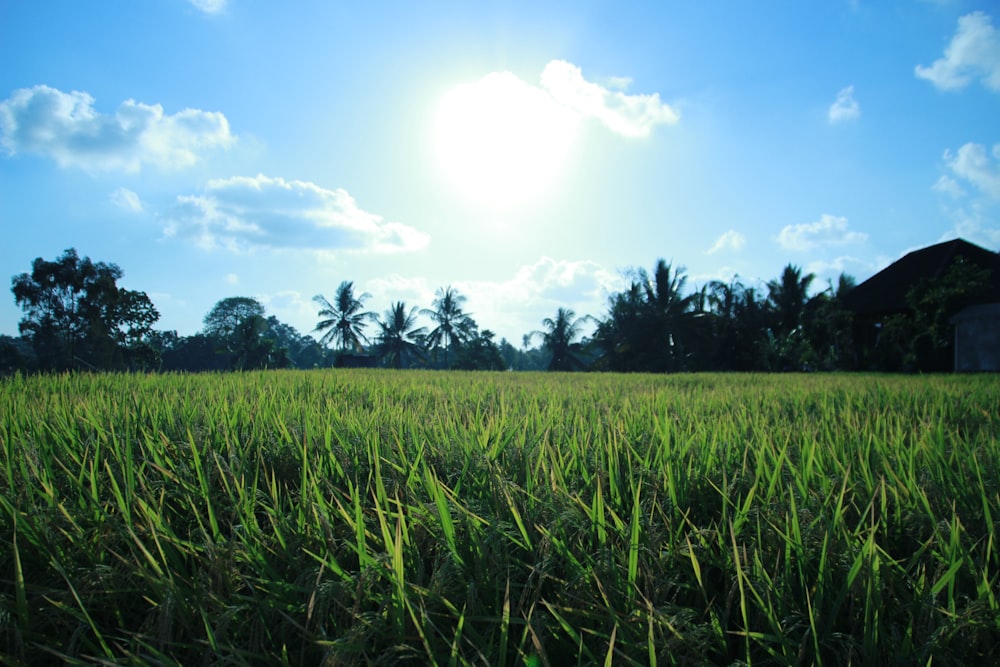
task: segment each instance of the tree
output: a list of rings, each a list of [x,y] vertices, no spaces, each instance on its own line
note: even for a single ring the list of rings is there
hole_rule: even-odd
[[[117,282],[124,274],[118,266],[79,257],[75,249],[69,248],[53,263],[37,257],[32,264],[32,272],[13,276],[12,289],[17,304],[26,314],[19,324],[20,333],[32,341],[41,369],[60,370],[81,366],[93,369],[129,368],[136,359],[143,359],[149,350],[142,345],[143,338],[150,333],[159,315],[146,294],[118,287]]]
[[[211,340],[214,353],[223,357],[225,361],[224,367],[233,370],[252,366],[251,357],[255,358],[259,354],[257,338],[261,328],[259,323],[263,318],[265,311],[264,306],[252,297],[229,297],[218,301],[204,318],[203,333]]]
[[[838,278],[836,286],[831,282],[828,288],[815,296],[807,307],[805,320],[803,326],[812,349],[812,364],[818,370],[853,370],[859,365],[853,338],[853,314],[846,306],[844,300],[847,293],[856,286],[854,278],[842,272]]]
[[[252,297],[229,297],[217,302],[204,319],[204,335],[213,341],[216,354],[221,354],[226,360],[225,366],[233,371],[259,368],[283,368],[291,365],[287,350],[280,345],[265,316],[264,306]]]
[[[662,372],[680,370],[687,364],[686,340],[691,340],[695,314],[692,310],[696,295],[682,295],[686,280],[682,269],[675,271],[670,264],[660,258],[651,275],[641,268],[626,291],[609,297],[609,317],[598,325],[595,342],[605,353],[600,365],[610,370]]]
[[[450,286],[437,289],[431,310],[425,309],[420,312],[430,318],[438,325],[428,333],[427,342],[429,346],[436,347],[440,344],[444,344],[445,359],[444,364],[447,369],[449,365],[449,349],[452,343],[462,341],[462,326],[467,326],[471,318],[461,309],[467,298]]]
[[[10,375],[19,372],[26,372],[32,369],[34,365],[34,352],[27,340],[22,337],[16,338],[0,334],[0,376]]]
[[[644,365],[643,352],[645,337],[643,312],[644,308],[641,287],[634,280],[624,292],[613,294],[609,297],[609,312],[607,317],[598,323],[594,338],[597,346],[604,352],[598,362],[599,368],[619,372],[630,372],[648,370]]]
[[[801,268],[788,263],[783,270],[779,279],[768,282],[768,304],[772,314],[772,326],[773,342],[780,369],[789,369],[800,370],[811,365],[815,361],[813,351],[804,329],[807,318],[818,302],[808,296],[808,290],[815,277],[812,273],[803,276]]]
[[[284,351],[288,358],[292,367],[303,369],[316,368],[333,364],[331,359],[328,365],[323,347],[312,337],[301,334],[292,326],[282,322],[272,315],[267,318],[266,325],[265,337],[272,340],[276,349]]]
[[[233,336],[247,321],[257,317],[263,317],[265,313],[265,307],[257,300],[250,297],[228,297],[217,302],[205,317],[203,321],[205,334],[226,340]]]
[[[351,349],[360,352],[363,343],[369,342],[363,331],[366,323],[375,319],[374,313],[363,311],[365,301],[371,296],[367,293],[355,296],[353,281],[343,281],[337,289],[333,303],[329,302],[322,294],[314,296],[313,300],[322,307],[318,314],[321,319],[313,331],[324,332],[320,340],[321,345],[328,345],[332,342],[339,343],[340,351],[345,352]]]
[[[214,371],[221,371],[230,369],[231,361],[228,354],[224,354],[219,341],[216,337],[200,333],[185,337],[178,337],[175,332],[168,332],[163,336],[157,336],[154,344],[160,345],[160,352],[162,359],[162,371],[186,371],[191,372]]]
[[[418,311],[417,307],[413,307],[407,313],[405,302],[399,301],[394,303],[390,309],[385,312],[385,320],[378,322],[380,330],[376,343],[376,352],[385,364],[398,369],[406,367],[422,356],[422,344],[426,331],[425,327],[415,327]]]
[[[578,355],[580,348],[576,340],[579,336],[583,323],[589,320],[588,315],[577,319],[574,311],[564,308],[558,308],[555,318],[545,318],[542,323],[546,330],[534,332],[543,338],[543,345],[552,355],[547,369],[551,371],[570,371],[582,369],[584,365]]]
[[[508,368],[501,353],[501,349],[494,341],[495,333],[487,329],[480,332],[477,327],[473,327],[474,330],[466,335],[463,340],[456,348],[456,357],[453,367],[462,370],[489,370],[496,371]]]
[[[802,324],[806,309],[809,303],[808,290],[815,277],[812,273],[803,276],[801,268],[788,263],[783,270],[779,279],[768,282],[768,301],[775,314],[775,334],[782,336],[788,336],[800,328]]]
[[[977,266],[959,254],[940,280],[923,279],[908,290],[907,301],[912,310],[912,320],[910,341],[910,358],[917,369],[923,372],[940,372],[950,370],[954,362],[954,337],[950,318],[968,305],[982,302],[989,297],[991,282],[991,270]]]

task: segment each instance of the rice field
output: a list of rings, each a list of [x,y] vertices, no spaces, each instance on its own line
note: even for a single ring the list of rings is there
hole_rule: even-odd
[[[907,377],[856,375],[588,375],[341,370],[190,375],[73,375],[0,379],[0,655],[7,664],[310,665],[401,664],[536,666],[555,665],[1000,665],[1000,376]]]

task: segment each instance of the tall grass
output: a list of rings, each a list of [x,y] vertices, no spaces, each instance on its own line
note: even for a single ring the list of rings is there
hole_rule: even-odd
[[[932,665],[1000,663],[1000,544],[1000,378],[995,376],[931,377],[821,376],[652,376],[485,374],[342,370],[218,375],[14,377],[0,382],[0,540],[9,547],[0,552],[0,651],[10,664],[60,663],[346,665],[350,664],[527,665],[585,664]]]

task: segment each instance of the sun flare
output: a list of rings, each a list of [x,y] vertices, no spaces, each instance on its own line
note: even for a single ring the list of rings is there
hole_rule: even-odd
[[[504,209],[524,203],[539,196],[551,187],[563,168],[575,138],[579,119],[574,111],[558,103],[545,91],[527,84],[510,72],[489,74],[476,83],[459,85],[446,94],[439,107],[434,130],[434,144],[440,165],[453,185],[466,196],[486,206]]]

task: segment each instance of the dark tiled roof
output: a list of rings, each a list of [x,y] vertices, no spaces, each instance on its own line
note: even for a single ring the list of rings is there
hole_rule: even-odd
[[[860,315],[888,314],[907,310],[906,295],[910,288],[925,279],[939,279],[945,276],[949,268],[959,256],[979,267],[991,270],[992,289],[990,301],[1000,301],[1000,254],[991,251],[961,239],[957,239],[926,247],[909,253],[897,261],[858,285],[845,296],[845,307]]]

